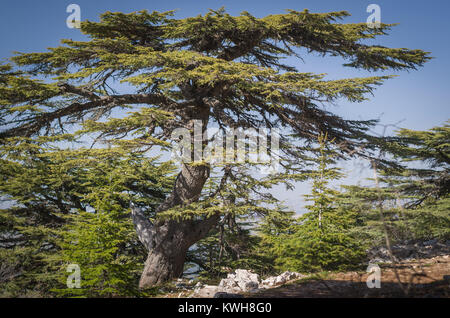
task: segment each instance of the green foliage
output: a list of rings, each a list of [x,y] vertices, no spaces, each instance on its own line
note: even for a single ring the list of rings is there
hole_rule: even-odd
[[[372,245],[382,245],[384,241],[383,225],[379,217],[377,209],[381,206],[385,219],[389,236],[393,242],[409,240],[427,240],[432,238],[449,239],[448,227],[450,223],[449,192],[449,161],[450,151],[448,146],[450,142],[450,128],[447,123],[440,127],[436,127],[426,131],[416,131],[405,129],[401,129],[388,145],[387,150],[397,158],[399,164],[397,168],[388,168],[380,171],[380,187],[345,186],[340,201],[347,209],[352,209],[359,214],[360,224],[353,229],[353,233],[358,236],[361,241]]]
[[[223,273],[222,267],[246,267],[265,273],[273,271],[275,263],[281,268],[307,269],[334,268],[358,259],[359,248],[347,231],[354,221],[352,212],[334,205],[338,193],[326,187],[327,181],[338,177],[337,170],[328,169],[324,145],[314,151],[310,146],[323,131],[333,140],[329,145],[345,154],[339,145],[345,144],[350,151],[364,144],[369,153],[385,141],[367,132],[376,121],[347,120],[325,110],[321,104],[342,99],[360,103],[391,75],[331,80],[324,74],[301,73],[294,66],[283,64],[284,59],[298,56],[303,48],[309,53],[342,57],[346,66],[370,71],[416,69],[431,58],[422,50],[389,48],[365,43],[387,33],[393,25],[382,24],[380,28],[369,28],[366,23],[342,23],[348,12],[312,13],[307,10],[256,18],[247,12],[232,17],[222,9],[185,19],[175,19],[172,12],[103,13],[99,22],[83,21],[80,30],[90,38],[86,41],[63,40],[60,46],[41,53],[19,53],[0,66],[0,194],[11,205],[0,213],[0,252],[8,269],[1,287],[6,295],[48,294],[51,289],[63,296],[97,296],[136,295],[136,272],[145,254],[127,218],[130,200],[142,209],[151,220],[170,218],[182,222],[189,218],[221,215],[220,224],[191,251],[191,260],[210,274]],[[156,215],[155,211],[173,187],[175,170],[170,161],[162,163],[151,155],[157,151],[170,149],[172,132],[198,118],[201,112],[208,116],[205,126],[216,124],[223,133],[229,128],[282,128],[280,162],[281,172],[258,179],[251,173],[268,164],[236,164],[211,166],[211,178],[197,200],[180,204]],[[296,225],[270,193],[272,186],[282,183],[292,190],[291,182],[305,180],[311,177],[315,179],[309,212]],[[64,289],[65,267],[72,263],[81,265],[83,287],[79,290]],[[307,170],[312,152],[322,152],[318,173]],[[259,229],[250,223],[259,218],[264,220]],[[259,230],[260,236],[253,235],[252,230]]]
[[[13,268],[13,278],[6,279],[1,291],[10,297],[23,295],[38,296],[54,296],[53,289],[61,296],[123,296],[138,295],[136,288],[137,276],[143,265],[146,252],[136,236],[129,214],[129,204],[132,199],[138,206],[146,206],[149,218],[166,194],[172,181],[173,168],[170,163],[158,164],[155,158],[148,158],[140,154],[129,154],[119,149],[100,149],[92,150],[81,148],[73,150],[46,147],[46,137],[37,142],[30,141],[3,147],[0,188],[10,201],[11,207],[2,211],[0,251],[5,257],[7,267]],[[82,290],[64,290],[67,264],[78,264],[82,271]]]
[[[420,205],[428,200],[433,200],[450,195],[450,126],[448,121],[441,127],[435,127],[427,131],[416,131],[405,129],[399,130],[397,138],[387,146],[387,150],[402,161],[403,166],[397,169],[386,169],[384,172],[385,176],[383,182],[395,187],[397,191],[409,196],[409,201],[407,207],[413,208]]]
[[[64,269],[71,264],[77,264],[81,270],[81,289],[69,288],[56,290],[57,294],[64,296],[103,297],[119,296],[136,296],[140,294],[137,288],[138,281],[145,257],[145,253],[136,242],[134,229],[130,220],[120,206],[111,204],[109,198],[99,197],[95,213],[84,212],[76,215],[69,216],[69,222],[62,232],[61,254],[62,264],[60,272],[64,274]],[[66,283],[68,273],[62,276],[61,283]]]
[[[436,238],[450,240],[450,197],[446,197],[429,203],[418,209],[411,211],[412,216],[408,222],[410,227],[413,232],[415,237],[425,239],[429,239]]]
[[[247,269],[262,275],[266,275],[274,273],[274,257],[267,252],[271,244],[269,236],[265,236],[255,235],[254,231],[262,231],[261,225],[242,217],[236,217],[230,214],[224,217],[219,224],[218,228],[212,231],[209,236],[198,242],[195,246],[188,254],[187,260],[197,267],[201,279],[207,279],[223,277],[229,272],[236,269]],[[264,219],[275,217],[275,214],[279,214],[278,210],[274,210],[264,216]]]
[[[283,154],[281,157],[288,177],[303,168],[301,158],[307,155],[308,150],[299,145],[299,139],[312,143],[320,132],[325,132],[338,143],[346,142],[352,150],[363,144],[369,149],[376,147],[382,140],[367,133],[374,121],[346,120],[321,108],[321,103],[344,99],[360,103],[390,76],[377,76],[332,80],[326,79],[326,74],[303,73],[282,61],[289,57],[299,57],[302,49],[325,56],[340,56],[345,66],[372,71],[381,70],[406,70],[418,68],[430,59],[429,54],[421,50],[391,48],[364,43],[386,34],[395,25],[383,24],[378,28],[371,28],[365,23],[344,23],[343,19],[350,15],[345,11],[322,13],[289,10],[285,13],[256,18],[246,11],[235,17],[221,10],[210,10],[207,14],[183,19],[173,18],[173,12],[148,12],[144,10],[127,14],[118,12],[107,12],[101,15],[99,22],[85,21],[81,23],[81,31],[91,38],[87,41],[62,40],[62,45],[41,53],[20,53],[10,59],[10,63],[0,65],[0,115],[6,128],[0,135],[6,144],[11,136],[58,135],[80,125],[82,134],[99,136],[113,144],[126,145],[129,151],[144,151],[156,146],[166,147],[172,142],[169,137],[173,129],[186,126],[187,122],[198,114],[191,114],[193,106],[209,110],[209,121],[222,129],[238,127],[249,128],[282,127],[288,131],[281,136]],[[118,118],[110,118],[110,112],[131,107],[133,111]],[[132,93],[122,93],[130,88],[129,83],[136,88]]]
[[[305,207],[310,211],[298,218],[297,223],[291,226],[290,233],[279,235],[274,248],[277,257],[275,261],[279,270],[310,271],[335,270],[358,266],[365,254],[364,249],[355,238],[350,235],[349,231],[356,223],[356,214],[351,210],[339,208],[336,203],[338,192],[328,187],[329,181],[338,179],[341,174],[337,168],[328,168],[333,162],[333,153],[326,149],[327,137],[322,135],[319,139],[319,145],[320,155],[317,159],[318,167],[317,171],[312,173],[313,182],[312,193],[306,196],[312,204]]]

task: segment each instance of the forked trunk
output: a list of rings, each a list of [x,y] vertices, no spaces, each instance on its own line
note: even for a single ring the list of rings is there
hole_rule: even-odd
[[[177,222],[172,220],[164,222],[156,226],[156,236],[159,241],[155,247],[150,249],[143,273],[140,280],[139,287],[145,288],[157,285],[165,282],[171,279],[180,277],[182,275],[187,251],[194,244],[199,240],[204,237],[217,222],[219,217],[215,216],[204,220]]]

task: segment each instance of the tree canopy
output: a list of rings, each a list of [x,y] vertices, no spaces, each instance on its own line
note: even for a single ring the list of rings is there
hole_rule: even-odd
[[[338,21],[350,14],[344,11],[319,14],[302,11],[256,18],[246,12],[234,17],[221,10],[210,12],[203,16],[181,19],[172,18],[173,12],[137,12],[129,14],[107,12],[101,16],[100,22],[85,21],[81,25],[81,31],[90,37],[89,41],[62,40],[62,45],[43,53],[21,53],[11,59],[13,64],[4,64],[1,69],[1,115],[5,128],[1,136],[30,136],[42,133],[57,134],[67,129],[66,123],[79,123],[81,119],[92,118],[84,123],[89,131],[101,131],[105,136],[116,137],[135,132],[136,144],[141,145],[149,141],[149,137],[167,137],[171,128],[185,124],[193,105],[208,107],[211,120],[223,126],[256,127],[263,125],[269,128],[278,125],[287,127],[295,132],[297,137],[309,139],[319,132],[327,133],[338,142],[344,140],[358,140],[365,137],[364,129],[370,122],[344,120],[320,108],[320,103],[333,101],[340,97],[359,102],[389,75],[326,81],[323,74],[302,73],[292,66],[282,64],[282,58],[315,52],[327,56],[340,56],[346,60],[345,66],[364,69],[368,71],[413,69],[424,64],[429,58],[428,54],[420,50],[399,49],[363,44],[363,40],[372,39],[387,32],[394,25],[382,24],[380,28],[371,28],[364,23],[346,24]],[[101,123],[96,122],[115,108],[143,104],[147,106],[130,116]],[[109,86],[112,82],[134,87],[134,93],[114,94],[119,85]],[[162,133],[156,133],[158,127],[164,128]]]

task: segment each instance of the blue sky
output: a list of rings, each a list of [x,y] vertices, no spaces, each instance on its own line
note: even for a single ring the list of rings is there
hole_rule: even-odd
[[[209,8],[216,9],[224,6],[230,14],[238,14],[242,11],[248,11],[257,17],[284,12],[285,9],[302,10],[306,8],[313,12],[322,12],[344,10],[348,11],[353,15],[343,21],[350,22],[365,22],[369,15],[366,11],[367,6],[373,2],[381,7],[381,19],[383,23],[401,23],[391,31],[390,36],[380,38],[377,42],[381,45],[422,49],[430,52],[434,59],[417,71],[395,73],[400,77],[390,80],[376,90],[372,100],[357,104],[350,104],[343,101],[329,108],[347,118],[362,119],[381,118],[382,123],[387,124],[400,123],[399,126],[413,129],[422,130],[441,125],[450,118],[450,93],[449,80],[450,62],[449,55],[450,49],[449,22],[450,2],[443,0],[420,1],[416,0],[373,0],[369,1],[349,0],[314,0],[303,1],[279,0],[275,1],[259,0],[243,1],[225,0],[167,0],[163,1],[145,0],[130,0],[126,1],[114,0],[73,0],[69,1],[57,0],[34,1],[30,0],[2,0],[0,14],[0,58],[10,57],[13,51],[30,52],[38,52],[57,45],[62,37],[77,40],[85,39],[78,30],[66,28],[67,15],[66,8],[71,2],[80,5],[82,20],[98,20],[98,15],[106,11],[115,11],[130,12],[145,9],[163,11],[177,9],[176,17],[186,17],[205,13]],[[368,72],[342,68],[342,60],[335,58],[321,58],[313,56],[300,61],[292,61],[301,71],[329,74],[330,78],[336,78],[373,75]],[[298,210],[298,196],[291,193],[287,194],[279,189],[280,196],[288,201],[288,205]],[[366,175],[363,171],[349,167],[350,179],[355,180]],[[299,185],[299,191],[304,192],[307,188]]]

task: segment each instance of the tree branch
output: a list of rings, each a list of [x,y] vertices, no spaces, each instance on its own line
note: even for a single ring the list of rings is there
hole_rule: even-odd
[[[153,239],[154,233],[154,226],[152,222],[144,215],[140,208],[131,203],[131,214],[133,223],[140,241],[146,248],[148,250],[150,249],[151,243]]]

